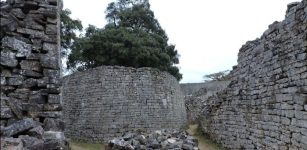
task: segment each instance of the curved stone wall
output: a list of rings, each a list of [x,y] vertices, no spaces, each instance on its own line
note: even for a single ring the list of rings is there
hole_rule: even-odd
[[[207,133],[214,139],[228,149],[238,150],[239,149],[254,149],[303,150],[307,149],[307,0],[301,0],[303,1],[289,4],[285,20],[281,22],[274,22],[262,36],[261,38],[248,42],[240,49],[237,67],[233,71],[233,79],[227,88],[222,92],[208,99],[206,104],[203,110],[204,114],[201,120],[201,124],[203,131]]]
[[[145,130],[151,130],[165,128],[179,128],[186,123],[186,112],[183,98],[178,81],[172,76],[165,72],[150,68],[142,68],[138,69],[123,67],[102,66],[82,72],[75,73],[63,79],[63,91],[64,113],[64,118],[66,125],[65,135],[73,139],[94,142],[102,142],[112,137],[121,135],[124,131],[140,129]]]

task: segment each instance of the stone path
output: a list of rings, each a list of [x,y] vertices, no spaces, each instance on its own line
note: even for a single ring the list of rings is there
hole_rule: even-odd
[[[198,125],[196,124],[191,124],[190,126],[189,124],[189,129],[187,131],[189,134],[198,139],[198,144],[199,144],[198,146],[200,150],[222,150],[224,149],[220,148],[213,143],[208,138],[203,135],[202,136],[199,132],[198,134]]]

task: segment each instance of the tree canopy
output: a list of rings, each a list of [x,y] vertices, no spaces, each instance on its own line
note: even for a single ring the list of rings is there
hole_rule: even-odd
[[[205,83],[207,81],[222,81],[229,80],[230,78],[229,73],[230,71],[228,70],[224,70],[226,71],[222,71],[210,74],[204,75],[203,78],[205,79]]]
[[[90,25],[86,30],[85,34],[80,38],[76,39],[72,48],[72,52],[68,58],[68,66],[70,69],[83,70],[103,65],[113,65],[128,66],[137,68],[142,67],[153,67],[168,72],[174,76],[179,80],[182,78],[178,68],[174,65],[179,63],[178,54],[177,50],[175,49],[175,45],[168,44],[168,38],[165,32],[161,27],[152,10],[150,10],[150,5],[148,0],[118,0],[109,4],[106,10],[106,19],[108,20],[108,24],[104,28],[100,28]]]
[[[70,50],[73,45],[73,43],[77,38],[76,32],[78,31],[82,31],[83,27],[81,21],[79,20],[75,20],[70,17],[71,11],[68,9],[66,9],[61,11],[61,50],[62,56],[66,56],[69,48]]]

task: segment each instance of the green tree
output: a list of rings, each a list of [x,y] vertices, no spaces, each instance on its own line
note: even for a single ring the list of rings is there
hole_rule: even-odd
[[[168,38],[164,31],[155,17],[153,12],[150,10],[150,6],[148,0],[117,0],[117,1],[109,4],[106,11],[106,19],[108,20],[108,24],[102,29],[97,28],[93,26],[88,27],[84,36],[76,41],[72,49],[72,53],[68,58],[68,67],[72,69],[83,70],[103,65],[112,65],[129,66],[137,68],[142,67],[153,67],[168,72],[174,76],[179,80],[182,78],[178,68],[173,65],[179,63],[178,54],[174,45],[168,44]]]
[[[226,71],[222,71],[210,74],[204,75],[203,77],[205,80],[205,82],[210,81],[223,81],[228,80],[230,79],[229,70],[224,70]]]
[[[68,54],[69,48],[70,50],[73,45],[73,43],[77,38],[77,37],[76,33],[82,31],[83,27],[82,24],[80,20],[75,20],[70,17],[71,13],[72,12],[68,9],[64,9],[66,10],[62,10],[61,15],[61,52],[62,56],[66,56]]]

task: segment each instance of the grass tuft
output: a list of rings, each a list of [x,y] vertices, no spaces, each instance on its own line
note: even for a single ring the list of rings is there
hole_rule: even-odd
[[[70,146],[71,150],[105,150],[105,148],[103,144],[96,144],[83,142],[75,141],[70,141]]]
[[[222,147],[222,146],[210,139],[208,135],[204,134],[201,129],[198,125],[199,124],[191,124],[190,126],[189,124],[189,129],[187,131],[196,138],[198,139],[199,145],[199,149],[202,150],[226,150],[226,149]]]

